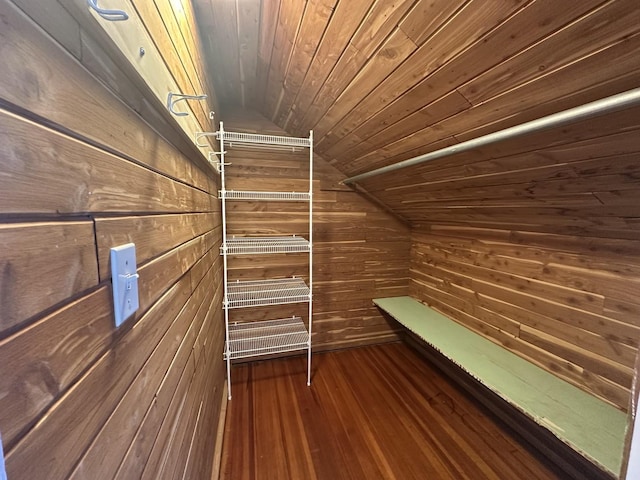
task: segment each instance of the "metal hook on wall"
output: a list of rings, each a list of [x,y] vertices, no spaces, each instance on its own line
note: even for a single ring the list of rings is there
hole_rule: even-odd
[[[176,103],[182,100],[203,100],[207,98],[207,94],[199,95],[190,95],[178,94],[169,92],[167,99],[167,107],[171,113],[177,116],[186,116],[189,114],[186,112],[176,112],[173,108]]]
[[[100,8],[97,4],[99,0],[87,0],[88,6],[96,12],[100,16],[104,19],[110,21],[121,21],[128,20],[129,16],[125,11],[120,10],[106,9]]]
[[[209,147],[209,145],[205,143],[204,144],[199,142],[199,139],[203,137],[207,137],[216,136],[217,132],[196,132],[195,135],[195,142],[198,147]]]

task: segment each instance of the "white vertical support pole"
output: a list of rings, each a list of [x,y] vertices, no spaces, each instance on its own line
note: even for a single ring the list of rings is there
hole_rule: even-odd
[[[313,131],[310,131],[309,136],[309,191],[309,288],[310,292],[309,305],[309,326],[308,355],[308,360],[307,385],[311,386],[311,355],[312,351],[311,342],[312,331],[313,299]]]
[[[222,201],[221,206],[222,212],[222,223],[223,261],[223,273],[224,291],[223,304],[225,327],[225,349],[227,376],[228,396],[228,400],[232,399],[231,388],[231,365],[229,335],[229,319],[228,296],[227,288],[228,276],[228,271],[227,246],[226,241],[227,237],[226,218],[226,194],[225,169],[224,127],[221,120],[219,129],[220,151],[220,165],[221,183]]]

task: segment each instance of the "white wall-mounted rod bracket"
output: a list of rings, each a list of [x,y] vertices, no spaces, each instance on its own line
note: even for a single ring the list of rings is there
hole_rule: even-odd
[[[561,126],[588,118],[625,109],[632,106],[640,104],[640,87],[631,90],[547,116],[454,145],[364,173],[346,179],[341,183],[352,184],[376,176],[386,174],[401,169],[409,167],[502,141],[543,130]]]
[[[99,15],[99,16],[108,21],[124,21],[129,19],[128,15],[125,11],[121,10],[107,9],[100,8],[98,5],[98,0],[87,0],[87,5]]]
[[[174,110],[174,107],[177,102],[184,100],[203,100],[207,98],[207,94],[197,95],[192,95],[180,94],[169,92],[167,99],[167,107],[169,111],[173,114],[177,116],[186,116],[189,114],[186,112],[178,112]]]

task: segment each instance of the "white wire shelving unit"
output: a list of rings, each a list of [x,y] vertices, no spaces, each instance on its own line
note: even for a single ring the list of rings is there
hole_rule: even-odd
[[[226,338],[224,356],[227,367],[228,397],[231,400],[231,361],[236,360],[296,351],[307,351],[307,385],[311,385],[311,365],[313,258],[313,207],[312,196],[313,174],[313,132],[306,138],[231,132],[226,132],[222,121],[215,135],[220,142],[219,171],[221,175],[221,189],[218,193],[222,203],[223,241],[220,251],[224,264],[224,295],[223,304]],[[225,169],[229,164],[224,160],[227,148],[273,149],[283,155],[309,149],[309,190],[304,192],[242,191],[226,190]],[[280,236],[227,236],[227,201],[248,201],[307,202],[309,213],[308,239],[300,235]],[[269,255],[273,254],[308,254],[308,276],[307,281],[300,277],[229,281],[229,258],[239,255]],[[308,302],[308,318],[306,322],[299,316],[269,320],[230,322],[230,312],[236,309],[246,309]]]
[[[230,360],[253,357],[270,354],[282,353],[299,350],[306,349],[309,342],[309,333],[302,319],[294,316],[290,318],[244,323],[238,323],[229,325],[228,355]]]
[[[299,149],[311,147],[311,137],[307,138],[301,138],[284,136],[264,135],[248,133],[232,132],[224,132],[225,141],[228,146],[235,147],[241,146],[246,147],[256,146],[261,147],[266,147],[270,146],[288,150],[299,148]]]
[[[247,191],[221,190],[219,193],[219,198],[227,200],[265,201],[309,201],[311,197],[310,192],[279,192],[257,191]]]
[[[294,235],[285,237],[236,237],[228,238],[220,248],[222,253],[226,253],[232,255],[242,255],[251,254],[255,255],[264,254],[293,253],[305,253],[310,251],[310,244],[305,238]]]
[[[293,278],[227,282],[227,297],[225,305],[226,309],[269,306],[295,303],[308,302],[310,298],[310,289],[301,278]]]

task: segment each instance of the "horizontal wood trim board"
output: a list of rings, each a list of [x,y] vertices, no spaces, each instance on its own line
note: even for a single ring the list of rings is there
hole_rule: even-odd
[[[123,0],[118,7],[128,12],[129,18],[126,22],[113,22],[105,21],[96,14],[91,12],[95,19],[94,28],[102,28],[118,49],[144,80],[145,84],[157,96],[157,102],[161,104],[166,103],[168,93],[198,95],[203,92],[193,92],[192,86],[187,86],[184,80],[183,85],[189,89],[183,92],[171,72],[181,73],[186,77],[182,63],[172,65],[172,72],[166,65],[161,53],[143,23],[132,3],[128,0]],[[201,119],[202,124],[206,124],[205,120],[206,114],[196,107],[192,108],[190,102],[181,101],[174,109],[178,112],[186,112],[186,116],[174,116],[174,120],[185,132],[190,139],[195,142],[195,133],[204,130],[194,115],[195,110],[202,112]],[[144,47],[144,55],[140,54],[140,46]],[[164,51],[168,53],[167,44]]]

